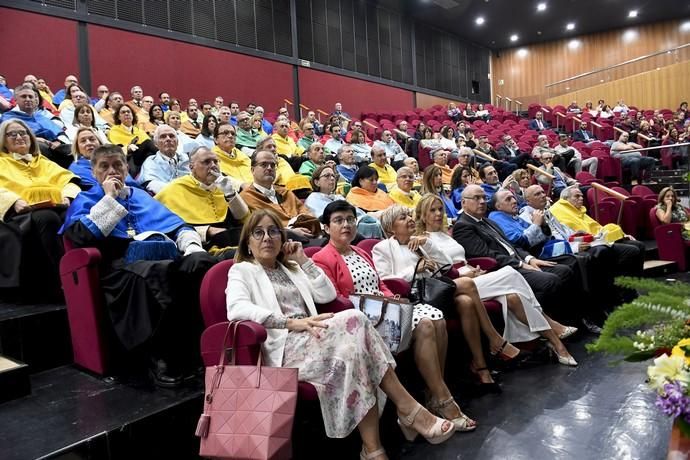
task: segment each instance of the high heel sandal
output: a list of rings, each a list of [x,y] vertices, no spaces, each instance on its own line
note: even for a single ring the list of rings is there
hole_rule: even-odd
[[[547,347],[554,353],[557,358],[558,362],[563,365],[570,366],[578,366],[578,364],[576,360],[571,356],[570,355],[566,356],[562,356],[557,352],[555,348],[551,343],[546,343]]]
[[[451,421],[455,427],[455,431],[463,432],[467,432],[475,430],[477,426],[475,421],[471,420],[467,415],[463,413],[453,397],[442,401],[437,402],[433,400],[429,404],[428,408],[431,413],[437,416]],[[449,406],[453,406],[457,409],[459,416],[453,419],[447,418],[443,412],[444,409]]]
[[[558,336],[561,340],[565,339],[575,334],[578,330],[578,328],[576,327],[569,326],[565,326],[563,332],[561,332]]]
[[[430,444],[439,444],[450,438],[455,433],[455,424],[442,418],[436,417],[434,424],[423,433],[413,426],[415,420],[420,411],[424,409],[422,405],[418,404],[407,417],[398,413],[398,423],[404,436],[409,441],[413,441],[420,433]],[[442,430],[444,422],[449,422],[450,428],[446,431]]]
[[[510,356],[504,353],[503,349],[504,350],[509,343],[506,339],[497,351],[491,351],[490,354],[495,357],[505,362],[510,362],[519,363],[525,360],[529,357],[529,353],[518,349],[520,351],[514,356]]]
[[[484,393],[489,393],[498,394],[502,393],[502,389],[497,382],[483,382],[481,379],[480,372],[485,371],[490,371],[487,367],[480,368],[476,368],[473,363],[470,366],[470,371],[474,376],[477,387]]]
[[[362,446],[362,450],[360,453],[360,460],[373,460],[377,458],[377,457],[381,455],[385,455],[385,451],[382,447],[372,452],[367,452],[364,446]]]

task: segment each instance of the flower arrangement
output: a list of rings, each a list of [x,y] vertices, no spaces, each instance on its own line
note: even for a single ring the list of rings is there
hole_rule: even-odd
[[[690,285],[683,283],[671,283],[645,279],[622,277],[616,279],[616,285],[643,293],[638,298],[619,307],[610,314],[597,341],[586,346],[589,351],[597,351],[612,354],[624,354],[627,361],[641,361],[654,358],[653,364],[648,367],[647,373],[649,386],[657,392],[656,406],[665,414],[676,419],[676,424],[684,436],[690,439]]]

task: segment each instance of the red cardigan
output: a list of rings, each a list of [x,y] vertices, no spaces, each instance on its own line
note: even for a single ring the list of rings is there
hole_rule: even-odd
[[[312,256],[312,260],[324,271],[334,286],[339,296],[348,297],[354,293],[354,285],[351,273],[344,259],[332,244],[329,243],[318,252]],[[355,246],[351,246],[352,250],[359,255],[370,264],[376,272],[374,264],[370,256],[362,249]],[[386,286],[383,281],[379,277],[379,290],[387,297],[394,297],[394,295]]]

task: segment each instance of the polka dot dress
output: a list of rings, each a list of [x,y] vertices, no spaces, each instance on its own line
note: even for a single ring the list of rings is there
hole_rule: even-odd
[[[379,295],[383,295],[379,288],[379,276],[371,265],[356,252],[352,252],[350,255],[343,256],[353,279],[354,292],[358,294]],[[422,318],[427,318],[433,321],[443,319],[443,315],[442,311],[428,304],[418,304],[414,306],[412,327],[414,329]]]

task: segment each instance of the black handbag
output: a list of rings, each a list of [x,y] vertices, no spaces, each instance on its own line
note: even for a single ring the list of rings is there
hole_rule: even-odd
[[[444,275],[453,267],[449,264],[445,265],[439,268],[428,277],[422,277],[417,280],[417,275],[422,258],[417,263],[411,285],[416,290],[416,294],[413,296],[416,303],[421,303],[428,304],[444,312],[444,314],[449,313],[455,314],[455,302],[456,284],[452,279]]]

